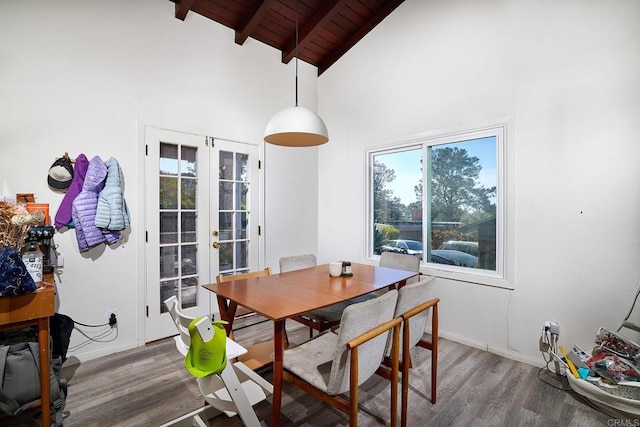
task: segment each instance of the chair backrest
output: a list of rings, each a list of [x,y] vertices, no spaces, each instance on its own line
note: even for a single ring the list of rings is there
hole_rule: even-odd
[[[287,272],[306,268],[313,267],[317,265],[317,260],[315,255],[311,254],[304,254],[306,255],[301,255],[284,257],[280,258],[279,263],[280,268],[280,272]]]
[[[259,277],[268,276],[272,274],[270,266],[265,268],[265,269],[252,272],[242,273],[231,275],[227,275],[219,274],[216,276],[216,280],[217,284],[229,282],[235,280],[240,280],[254,278]],[[244,307],[239,307],[235,314],[236,318],[247,315],[253,314],[254,312]],[[232,330],[228,328],[228,333],[230,338],[235,338]],[[223,307],[219,304],[222,304],[218,300],[218,306],[222,314]]]
[[[419,272],[420,268],[420,259],[418,256],[391,252],[383,252],[380,256],[379,265],[381,267],[394,268],[396,269],[414,272]],[[407,283],[418,282],[418,275],[407,280]]]
[[[176,346],[181,353],[185,355],[187,352],[190,345],[190,335],[188,329],[189,324],[195,319],[195,317],[191,317],[184,314],[180,309],[177,297],[174,295],[164,301],[164,303],[168,310],[179,332],[179,339],[176,339]]]
[[[337,395],[348,391],[350,387],[349,356],[349,351],[346,346],[348,342],[377,326],[381,325],[393,319],[398,294],[397,290],[392,290],[379,297],[349,306],[343,312],[338,335],[336,349],[332,363],[329,380],[327,384],[327,393],[331,395]],[[385,350],[389,333],[385,332],[366,342],[361,345],[358,352],[360,357],[358,363],[358,386],[374,374],[385,356]]]
[[[216,283],[223,283],[241,279],[246,279],[272,275],[270,266],[265,268],[265,269],[252,272],[236,274],[234,275],[228,275],[218,274],[216,277]]]
[[[395,317],[399,317],[410,310],[424,303],[430,299],[430,283],[434,280],[434,276],[428,276],[418,282],[406,285],[400,288],[395,311]],[[409,318],[409,329],[410,335],[409,348],[412,348],[422,338],[429,315],[429,310],[425,310]]]

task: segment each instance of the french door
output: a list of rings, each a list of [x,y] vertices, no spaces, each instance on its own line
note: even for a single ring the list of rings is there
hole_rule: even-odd
[[[147,153],[145,162],[146,188],[146,299],[145,304],[146,320],[145,337],[147,342],[173,335],[177,332],[163,303],[169,296],[176,295],[182,310],[189,315],[217,315],[217,305],[213,294],[201,287],[205,284],[214,282],[217,273],[232,274],[259,269],[260,247],[258,232],[260,189],[258,166],[258,146],[166,130],[148,126],[144,128]]]

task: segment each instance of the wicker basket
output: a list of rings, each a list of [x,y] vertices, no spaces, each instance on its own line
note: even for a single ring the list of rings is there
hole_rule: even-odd
[[[45,216],[43,212],[31,212],[24,214],[15,214],[15,206],[6,202],[0,202],[0,246],[10,246],[15,248],[20,252],[25,245],[25,240],[28,230],[31,226],[40,224],[44,222]]]

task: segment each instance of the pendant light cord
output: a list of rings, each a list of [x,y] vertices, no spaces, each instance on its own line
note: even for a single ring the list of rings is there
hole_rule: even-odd
[[[298,107],[298,3],[296,0],[296,4],[295,27],[295,35],[296,39],[295,44],[295,75],[296,73],[295,80],[295,106]]]

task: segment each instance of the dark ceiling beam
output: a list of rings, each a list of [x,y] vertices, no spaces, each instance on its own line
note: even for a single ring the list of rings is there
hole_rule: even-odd
[[[318,65],[318,76],[320,75],[336,62],[350,49],[377,25],[381,22],[397,8],[405,0],[395,0],[389,2],[381,9],[368,21],[366,25],[362,27],[355,33],[339,46],[330,54],[325,57]]]
[[[252,13],[247,14],[247,16],[235,32],[235,42],[241,46],[253,32],[255,29],[264,18],[268,11],[272,0],[265,0],[257,4]]]
[[[186,17],[187,14],[191,8],[193,4],[194,0],[176,0],[175,5],[175,16],[176,18],[184,21]]]
[[[299,29],[298,45],[298,49],[304,48],[306,44],[310,42],[314,38],[325,23],[330,21],[338,12],[341,6],[345,4],[347,0],[332,0],[330,1],[325,1],[322,8],[315,13],[307,23],[303,27]],[[286,64],[295,57],[296,43],[295,31],[292,38],[282,50],[282,62]]]

